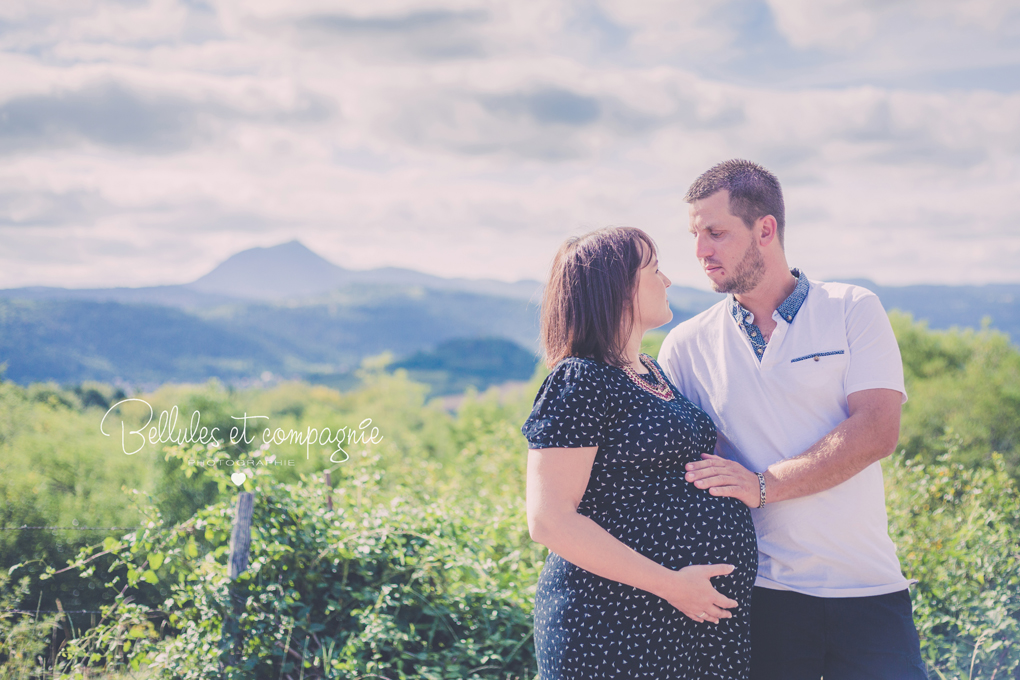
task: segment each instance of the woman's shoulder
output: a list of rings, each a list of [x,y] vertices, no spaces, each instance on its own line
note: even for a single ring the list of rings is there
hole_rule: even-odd
[[[562,359],[554,366],[554,370],[561,367],[570,368],[577,370],[604,370],[612,367],[608,364],[590,357],[568,356]]]
[[[568,356],[560,360],[552,367],[539,392],[540,398],[543,393],[565,391],[574,392],[581,391],[586,392],[591,391],[604,392],[607,384],[607,378],[612,368],[609,364],[587,357]]]
[[[556,376],[560,379],[579,381],[602,381],[614,367],[604,362],[588,357],[580,357],[570,356],[562,359],[551,369],[550,377]]]
[[[539,390],[531,414],[521,429],[532,448],[563,447],[567,448],[592,446],[600,444],[602,427],[607,414],[607,391],[604,373],[608,365],[590,358],[578,357],[566,357],[555,364]]]

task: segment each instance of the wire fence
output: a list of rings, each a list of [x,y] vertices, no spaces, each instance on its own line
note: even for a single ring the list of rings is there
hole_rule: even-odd
[[[0,527],[0,531],[19,531],[34,530],[57,531],[132,531],[147,528],[143,525],[132,527],[90,527],[74,526],[66,527],[44,526],[29,526],[23,525],[19,527]]]
[[[229,576],[232,583],[242,571],[246,571],[251,539],[251,529],[254,495],[250,492],[241,492],[238,497],[230,545]],[[132,527],[93,527],[73,525],[68,527],[50,526],[33,526],[24,525],[17,527],[0,527],[0,531],[92,531],[103,532],[148,530],[160,533],[172,531],[174,527],[140,525]],[[97,610],[33,610],[9,609],[0,611],[3,614],[37,615],[42,614],[104,614]],[[328,494],[326,499],[329,509],[333,508],[332,496]],[[330,472],[325,472],[325,479],[327,486],[331,483]],[[224,627],[228,626],[228,622],[225,618]]]
[[[33,526],[23,525],[18,527],[0,527],[0,531],[100,531],[104,532],[115,531],[133,531],[146,528],[143,524],[135,527],[98,527],[76,526],[65,527],[53,526]],[[0,610],[2,614],[36,615],[41,614],[101,614],[104,612],[97,610],[44,610],[40,609],[36,610],[8,609]]]
[[[102,614],[103,612],[96,610],[26,610],[13,609],[9,610],[3,610],[3,613],[28,614],[28,615],[43,614]]]
[[[238,496],[235,508],[235,518],[230,543],[228,574],[232,583],[242,571],[246,571],[251,541],[251,530],[254,496],[251,492],[241,492]],[[24,525],[17,527],[0,527],[0,531],[92,531],[103,532],[148,530],[160,533],[172,531],[174,527],[140,525],[132,527],[92,527],[75,525],[66,527],[50,526],[33,526]],[[0,611],[5,614],[25,614],[30,615],[45,614],[103,614],[100,610],[30,610],[12,609]],[[327,489],[331,487],[331,474],[327,470],[324,474],[324,479]],[[329,510],[333,509],[332,495],[328,492],[325,500]],[[224,618],[224,631],[229,629],[229,616]],[[233,611],[234,617],[241,613]]]

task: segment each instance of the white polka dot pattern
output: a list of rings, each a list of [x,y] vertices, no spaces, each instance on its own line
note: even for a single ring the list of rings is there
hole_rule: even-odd
[[[589,359],[568,358],[558,364],[539,389],[532,413],[522,428],[531,448],[598,446],[589,482],[577,510],[636,551],[674,570],[694,564],[733,564],[733,573],[712,579],[717,590],[740,603],[732,617],[717,624],[694,622],[656,595],[585,571],[550,552],[539,578],[535,602],[535,641],[540,680],[646,678],[660,680],[706,678],[746,679],[750,660],[750,596],[757,568],[757,546],[749,509],[740,501],[714,496],[684,480],[684,465],[714,448],[716,431],[711,419],[670,384],[676,396],[669,402],[652,395],[633,383],[621,369]]]

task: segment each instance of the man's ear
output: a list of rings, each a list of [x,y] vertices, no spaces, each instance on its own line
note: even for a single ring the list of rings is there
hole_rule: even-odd
[[[758,219],[755,224],[759,245],[763,247],[768,245],[777,239],[777,220],[771,215],[767,215]]]

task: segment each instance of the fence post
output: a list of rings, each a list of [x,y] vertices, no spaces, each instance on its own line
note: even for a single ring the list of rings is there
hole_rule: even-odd
[[[253,492],[240,492],[238,499],[230,546],[230,559],[228,575],[232,582],[247,568],[250,548],[251,532],[251,523],[253,511]]]
[[[229,608],[224,617],[221,634],[221,661],[224,665],[233,666],[240,646],[239,618],[243,610],[243,603],[235,592],[234,581],[247,567],[251,541],[251,523],[253,512],[253,492],[241,492],[238,497],[231,537],[228,570],[229,583],[228,588],[228,596]]]

